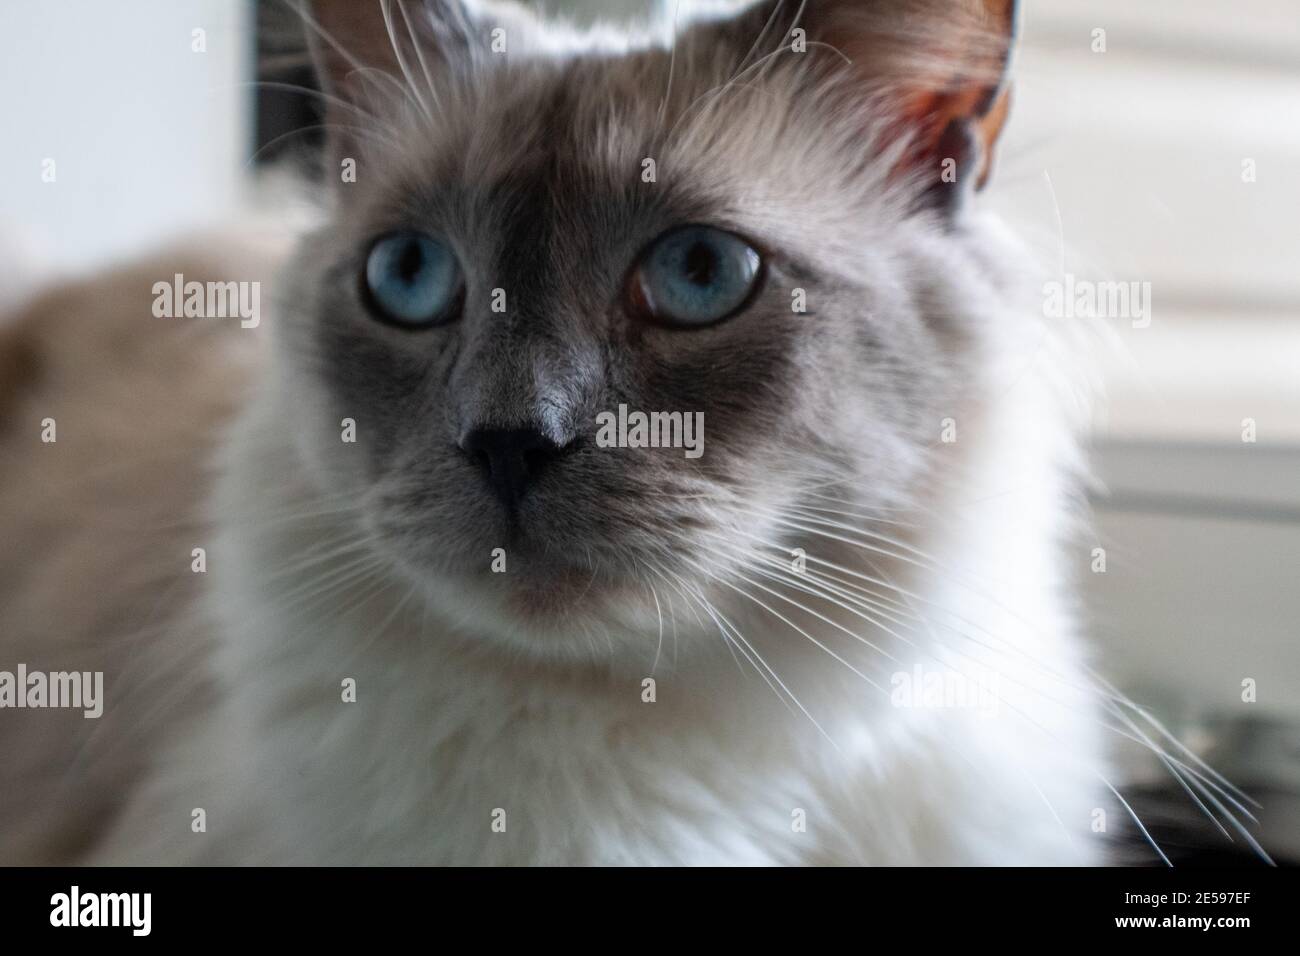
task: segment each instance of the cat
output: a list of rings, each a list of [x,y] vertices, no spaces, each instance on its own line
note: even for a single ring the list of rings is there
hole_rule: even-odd
[[[0,795],[0,861],[121,863],[750,864],[1075,864],[1103,862],[1110,787],[1102,692],[1091,675],[1069,583],[1085,465],[1077,438],[1088,408],[1069,343],[1044,323],[1017,239],[981,203],[1010,101],[1016,10],[1012,0],[772,0],[687,14],[673,2],[645,33],[560,28],[510,4],[317,0],[302,12],[326,101],[328,212],[285,256],[240,237],[179,264],[173,256],[51,294],[4,330],[3,662],[105,672],[105,715],[0,712],[9,781]],[[173,279],[266,281],[262,322],[151,317],[148,290]],[[698,457],[664,443],[597,442],[598,419],[621,410],[700,417]],[[55,420],[58,441],[41,444],[36,422]]]

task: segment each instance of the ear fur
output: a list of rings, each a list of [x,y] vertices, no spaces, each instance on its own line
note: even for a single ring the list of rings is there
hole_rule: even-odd
[[[1007,117],[1011,97],[1010,68],[1018,27],[1018,0],[763,0],[728,22],[708,25],[718,40],[747,47],[759,38],[757,57],[783,46],[787,56],[807,56],[814,76],[850,74],[852,97],[865,110],[882,111],[910,147],[897,172],[927,182],[925,203],[954,211],[969,194],[989,182],[996,144]],[[696,50],[707,44],[692,38]]]
[[[474,48],[474,17],[460,0],[312,0],[302,12],[310,48],[323,89],[333,97],[355,105],[377,96],[391,96],[394,86],[408,76],[419,82],[434,80],[452,64],[466,58]]]

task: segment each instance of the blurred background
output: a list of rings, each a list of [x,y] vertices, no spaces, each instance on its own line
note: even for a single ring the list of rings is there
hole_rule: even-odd
[[[1001,150],[993,201],[1017,223],[1056,274],[1151,284],[1150,323],[1111,320],[1115,343],[1100,359],[1108,397],[1094,427],[1096,540],[1079,542],[1077,555],[1099,667],[1260,801],[1263,840],[1277,855],[1300,861],[1300,388],[1300,12],[1293,0],[1027,0],[1012,122]],[[0,308],[62,275],[83,273],[181,235],[223,224],[267,195],[266,176],[277,160],[310,154],[315,118],[311,97],[254,82],[311,83],[297,50],[297,28],[283,3],[234,0],[62,0],[57,4],[11,0],[0,6],[0,110],[7,134],[0,155],[0,252],[11,265],[0,280]],[[545,0],[545,8],[576,20],[638,18],[655,0]],[[1127,771],[1157,835],[1169,784],[1165,771],[1138,760]],[[1097,547],[1105,550],[1105,571],[1097,571]]]

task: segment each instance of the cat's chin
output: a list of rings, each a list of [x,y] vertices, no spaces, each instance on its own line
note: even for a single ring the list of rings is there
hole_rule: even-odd
[[[650,590],[640,580],[615,578],[580,566],[552,566],[511,569],[507,572],[457,576],[438,575],[425,581],[429,604],[460,631],[474,638],[543,657],[575,658],[607,655],[611,649],[611,635],[618,635],[613,644],[646,642],[653,649],[658,629],[658,617]]]
[[[590,571],[574,567],[558,567],[528,572],[490,582],[492,591],[496,594],[506,612],[522,621],[544,625],[598,612],[610,601],[627,597],[628,585],[607,580]]]

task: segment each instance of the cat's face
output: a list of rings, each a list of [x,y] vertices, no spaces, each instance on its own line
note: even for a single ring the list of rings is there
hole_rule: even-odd
[[[392,102],[375,122],[345,111],[335,121],[369,127],[338,145],[340,203],[332,223],[305,242],[292,269],[280,355],[296,435],[325,493],[352,493],[373,545],[437,603],[487,633],[547,653],[606,647],[608,637],[653,633],[661,596],[695,588],[713,595],[757,547],[782,556],[792,537],[791,512],[810,493],[831,493],[849,510],[872,513],[908,503],[925,483],[943,418],[961,398],[975,333],[964,318],[971,287],[955,202],[919,199],[928,181],[911,167],[917,144],[860,91],[861,79],[810,52],[780,54],[742,71],[789,40],[776,25],[751,57],[772,7],[691,29],[672,52],[658,45],[574,57],[539,51],[538,25],[522,20],[448,18],[441,4],[409,4],[414,16],[442,16],[418,52],[399,34],[409,81],[397,63]],[[683,447],[607,447],[621,405],[627,413],[677,413]],[[378,111],[384,83],[356,103]]]

